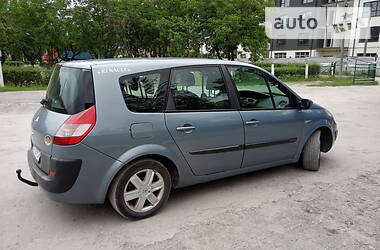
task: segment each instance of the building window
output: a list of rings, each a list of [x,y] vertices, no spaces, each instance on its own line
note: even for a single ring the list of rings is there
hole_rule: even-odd
[[[368,40],[367,38],[367,42],[378,42],[379,40],[380,26],[375,26],[370,28],[370,37]],[[359,39],[359,43],[364,43],[366,42],[366,39]]]
[[[280,3],[280,7],[289,7],[290,0],[281,0]]]
[[[377,57],[377,53],[366,53],[366,57]],[[363,57],[364,55],[364,53],[357,53],[358,58],[359,57]]]
[[[277,39],[276,42],[277,47],[278,46],[282,46],[286,45],[286,40],[284,39]]]
[[[380,16],[380,5],[379,1],[370,1],[372,2],[367,2],[363,4],[363,7],[370,7],[371,9],[371,17],[373,17]]]
[[[286,58],[287,57],[287,53],[274,53],[274,58]]]
[[[309,45],[309,39],[298,39],[298,45],[302,46]]]
[[[310,53],[308,52],[296,52],[295,54],[295,58],[303,58],[310,57]]]
[[[328,48],[332,47],[332,39],[326,39],[325,47]]]
[[[302,46],[309,45],[310,41],[310,34],[306,33],[300,33],[298,37],[298,46]]]
[[[313,0],[303,0],[303,4],[313,3]]]

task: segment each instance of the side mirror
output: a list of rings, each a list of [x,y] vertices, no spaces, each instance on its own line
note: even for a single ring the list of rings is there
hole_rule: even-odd
[[[309,109],[313,103],[311,100],[307,99],[301,99],[298,103],[300,109]]]

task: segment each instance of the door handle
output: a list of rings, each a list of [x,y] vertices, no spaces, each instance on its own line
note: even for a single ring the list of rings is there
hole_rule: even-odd
[[[195,128],[195,126],[184,124],[186,125],[181,126],[176,128],[177,131],[179,131],[187,133],[191,133]]]
[[[260,121],[256,120],[252,119],[254,120],[246,121],[245,124],[250,126],[252,125],[257,126],[260,124]]]

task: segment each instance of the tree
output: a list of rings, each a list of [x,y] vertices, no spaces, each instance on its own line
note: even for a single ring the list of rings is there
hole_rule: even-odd
[[[9,6],[8,25],[11,27],[7,35],[12,42],[10,45],[12,51],[21,51],[24,57],[33,65],[41,58],[42,50],[47,47],[46,40],[46,31],[49,24],[48,21],[48,11],[51,5],[51,1],[41,0],[35,0],[31,1],[27,0],[20,0],[16,1],[10,1]]]
[[[264,27],[260,24],[263,24],[265,19],[264,14],[265,7],[273,5],[269,1],[255,0],[201,0],[201,8],[200,17],[202,21],[205,38],[205,43],[209,51],[216,54],[220,58],[225,57],[233,61],[237,55],[237,48],[239,44],[245,49],[251,51],[256,56],[263,54],[268,45],[268,40],[266,37]]]
[[[8,16],[7,9],[7,1],[5,0],[0,0],[0,51],[2,51],[1,63],[3,63],[5,62],[7,53],[9,49],[8,44],[9,46],[9,40],[7,34],[7,28],[6,21]]]
[[[89,52],[97,58],[121,56],[134,57],[162,57],[167,56],[196,57],[203,56],[200,52],[200,48],[205,45],[213,56],[234,60],[237,55],[237,46],[242,45],[244,49],[251,51],[255,58],[260,57],[266,49],[268,40],[261,25],[264,21],[264,7],[271,5],[268,0],[138,0],[20,0],[14,1],[0,0],[0,36],[5,38],[0,41],[0,49],[7,51],[14,58],[21,53],[33,66],[41,57],[42,53],[47,52],[52,56],[48,57],[54,59],[53,54],[57,54],[61,60],[73,60],[80,52]]]

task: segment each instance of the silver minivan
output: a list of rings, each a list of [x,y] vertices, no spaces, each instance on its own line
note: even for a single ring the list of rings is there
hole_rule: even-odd
[[[21,170],[17,171],[19,179],[31,185],[42,187],[51,199],[65,203],[105,203],[107,196],[115,210],[124,217],[141,218],[147,217],[158,211],[167,201],[172,188],[178,188],[266,168],[298,162],[306,170],[318,170],[320,166],[320,154],[330,150],[337,136],[337,126],[330,112],[309,100],[303,99],[277,78],[257,67],[249,64],[231,61],[203,59],[176,59],[122,59],[69,62],[56,65],[49,84],[46,95],[32,121],[31,147],[28,152],[28,163],[35,182],[21,178]]]

